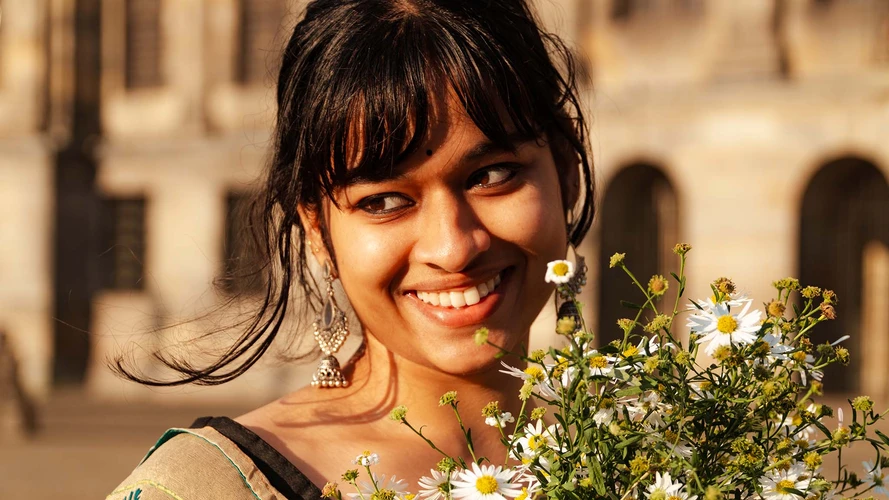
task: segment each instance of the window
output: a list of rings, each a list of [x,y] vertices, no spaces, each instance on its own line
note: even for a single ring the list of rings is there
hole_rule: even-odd
[[[646,164],[635,164],[622,169],[609,184],[603,198],[601,213],[601,241],[599,265],[599,283],[597,345],[602,346],[614,340],[623,338],[623,332],[617,327],[617,320],[624,317],[634,318],[637,311],[623,306],[619,300],[626,300],[641,306],[645,301],[644,296],[622,270],[609,268],[609,257],[618,252],[627,254],[627,265],[644,287],[654,274],[661,274],[671,281],[667,295],[661,300],[670,305],[675,299],[677,284],[668,275],[677,261],[672,252],[673,245],[679,242],[677,227],[678,215],[677,198],[672,185],[659,168]],[[652,318],[643,314],[641,321]]]
[[[846,334],[851,337],[842,344],[850,351],[853,360],[862,358],[873,346],[868,343],[877,337],[889,337],[889,327],[879,324],[879,331],[862,331],[869,312],[864,310],[864,284],[863,273],[881,266],[879,252],[868,252],[867,248],[880,248],[889,245],[889,184],[883,174],[874,164],[860,158],[846,157],[825,164],[811,179],[803,197],[800,217],[799,276],[802,286],[812,285],[835,291],[838,297],[837,319],[823,323],[813,330],[812,343],[832,342]],[[860,390],[860,376],[871,377],[871,373],[861,373],[861,364],[853,363],[853,367],[829,366],[824,370],[825,391],[844,392]],[[885,310],[870,314],[884,314]],[[867,256],[875,253],[868,261]]]
[[[101,231],[101,243],[99,261],[102,288],[124,290],[143,289],[145,249],[145,198],[114,198],[102,200]]]
[[[142,88],[155,87],[162,84],[161,57],[162,53],[161,40],[161,0],[125,0],[125,80],[127,88]]]
[[[285,0],[239,0],[239,14],[240,20],[238,34],[238,50],[236,51],[235,78],[239,83],[247,85],[256,84],[264,84],[267,78],[274,70],[273,64],[277,59],[278,48],[275,43],[278,38],[281,22],[286,13]]]

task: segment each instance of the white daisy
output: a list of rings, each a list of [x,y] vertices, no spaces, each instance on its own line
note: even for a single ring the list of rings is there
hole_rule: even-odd
[[[515,472],[511,469],[504,469],[500,466],[480,466],[475,463],[471,463],[471,470],[463,470],[458,473],[458,479],[453,481],[452,497],[456,499],[464,498],[472,500],[504,500],[508,497],[514,498],[522,494],[521,484],[512,482]]]
[[[555,260],[547,264],[547,270],[545,276],[545,281],[549,283],[562,284],[569,282],[575,273],[574,264],[567,260]]]
[[[662,476],[660,472],[657,472],[655,482],[647,487],[646,497],[650,499],[659,500],[664,500],[674,495],[682,489],[683,485],[679,482],[673,483],[669,472],[664,473]]]
[[[558,397],[557,393],[554,389],[548,377],[547,372],[548,366],[546,369],[536,364],[531,364],[524,370],[513,367],[501,361],[501,365],[507,369],[498,371],[500,372],[524,380],[530,380],[533,384],[534,388],[541,396],[552,399]]]
[[[352,493],[348,493],[348,496],[353,499],[361,499],[363,494],[365,498],[369,498],[378,490],[390,490],[397,494],[402,496],[406,494],[408,485],[404,480],[398,480],[395,475],[388,477],[384,474],[380,475],[373,473],[373,480],[376,485],[376,489],[373,483],[363,480],[358,482],[358,488],[359,492]]]
[[[503,428],[508,423],[514,422],[515,418],[512,416],[511,412],[502,412],[499,416],[495,417],[493,416],[485,418],[485,423],[490,426]]]
[[[872,487],[874,492],[889,496],[889,477],[887,477],[887,473],[883,471],[880,463],[863,462],[863,467],[868,474],[865,483],[869,488]]]
[[[812,479],[810,474],[802,464],[796,463],[785,470],[781,469],[773,469],[760,479],[760,485],[762,489],[761,497],[765,500],[798,500],[797,495],[788,490],[793,489],[804,492],[807,490]]]
[[[615,413],[615,408],[616,407],[612,406],[608,408],[599,408],[593,416],[593,420],[600,426],[606,426],[610,424],[613,420]]]
[[[445,500],[449,499],[453,481],[458,478],[456,470],[450,474],[446,474],[440,471],[432,469],[431,471],[431,477],[427,476],[422,477],[418,482],[419,489],[418,497],[422,499],[437,500]]]
[[[650,427],[659,428],[664,427],[666,424],[663,419],[663,415],[671,409],[671,405],[665,403],[661,403],[658,394],[651,390],[647,395],[641,396],[632,404],[627,405],[627,409],[631,416],[635,418],[637,417],[644,418],[644,423]]]
[[[516,458],[521,458],[530,459],[548,449],[556,448],[557,444],[555,437],[557,429],[557,423],[545,429],[542,420],[538,419],[535,424],[527,424],[524,430],[524,434],[516,440],[516,450],[520,446],[522,450],[521,454]],[[510,436],[510,440],[514,440],[514,436]]]
[[[615,357],[603,355],[594,349],[587,354],[586,360],[590,368],[590,376],[599,376],[610,377],[614,374],[615,368],[615,364],[619,361]],[[617,369],[627,369],[625,367]]]
[[[752,301],[748,300],[744,304],[742,311],[737,314],[732,314],[728,303],[714,304],[712,308],[706,308],[689,317],[688,325],[692,331],[704,335],[695,342],[699,344],[706,342],[705,351],[711,357],[720,346],[726,346],[749,344],[755,341],[759,330],[762,312],[757,310],[748,313]]]
[[[366,450],[361,454],[351,461],[354,464],[360,465],[365,467],[375,465],[379,463],[379,455]]]

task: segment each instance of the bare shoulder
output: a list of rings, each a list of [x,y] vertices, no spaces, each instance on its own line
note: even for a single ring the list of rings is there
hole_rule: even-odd
[[[353,455],[351,451],[355,442],[367,442],[367,438],[378,434],[368,431],[377,424],[378,416],[365,417],[347,391],[320,390],[309,387],[295,392],[264,406],[236,418],[237,422],[251,430],[274,448],[293,464],[311,481],[317,485],[323,485],[330,477],[339,477],[342,472],[352,466],[350,459]]]

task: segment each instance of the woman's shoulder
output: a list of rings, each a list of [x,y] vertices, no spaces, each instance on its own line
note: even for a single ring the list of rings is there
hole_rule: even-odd
[[[286,498],[275,490],[249,457],[234,443],[210,426],[196,429],[171,429],[166,432],[129,476],[106,498],[111,500],[196,499],[281,499]]]

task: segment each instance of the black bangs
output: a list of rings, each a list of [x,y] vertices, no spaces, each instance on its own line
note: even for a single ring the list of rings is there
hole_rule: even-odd
[[[251,263],[245,268],[238,265],[220,283],[247,278],[265,286],[255,312],[231,326],[239,333],[232,340],[230,327],[207,332],[205,339],[218,336],[224,351],[206,364],[197,364],[186,354],[154,353],[157,359],[176,374],[171,380],[146,376],[118,357],[113,368],[124,377],[148,385],[169,386],[189,383],[217,385],[239,377],[265,355],[281,332],[306,331],[305,324],[290,325],[291,308],[298,307],[297,323],[319,312],[324,293],[309,267],[306,240],[307,229],[298,209],[318,217],[321,236],[335,265],[336,259],[320,208],[325,198],[335,201],[336,191],[358,178],[377,181],[391,176],[399,164],[423,144],[439,107],[457,101],[477,127],[496,145],[509,151],[516,136],[548,140],[563,179],[578,179],[567,169],[579,168],[579,185],[561,185],[563,198],[575,206],[565,206],[570,242],[579,246],[594,218],[594,179],[587,149],[586,126],[577,93],[573,57],[561,39],[540,29],[526,0],[313,0],[308,2],[303,19],[295,26],[283,52],[277,84],[277,114],[271,155],[263,188],[257,191],[247,222],[252,234],[244,236],[249,250],[233,261]],[[311,335],[299,335],[298,340],[311,340]]]
[[[421,16],[414,12],[392,12],[392,2],[369,2],[380,4],[379,15],[355,15],[347,35],[339,31],[326,34],[338,39],[321,58],[309,92],[317,96],[305,99],[310,107],[302,116],[309,132],[303,137],[306,156],[295,166],[302,185],[333,200],[333,192],[356,179],[380,180],[391,176],[398,164],[418,149],[425,138],[436,111],[451,96],[455,97],[479,129],[494,143],[505,148],[511,147],[510,132],[527,138],[540,137],[557,121],[559,90],[552,76],[528,70],[529,60],[535,58],[526,48],[510,47],[503,33],[464,14],[442,9],[424,9]],[[538,44],[536,58],[547,58],[543,45]]]

